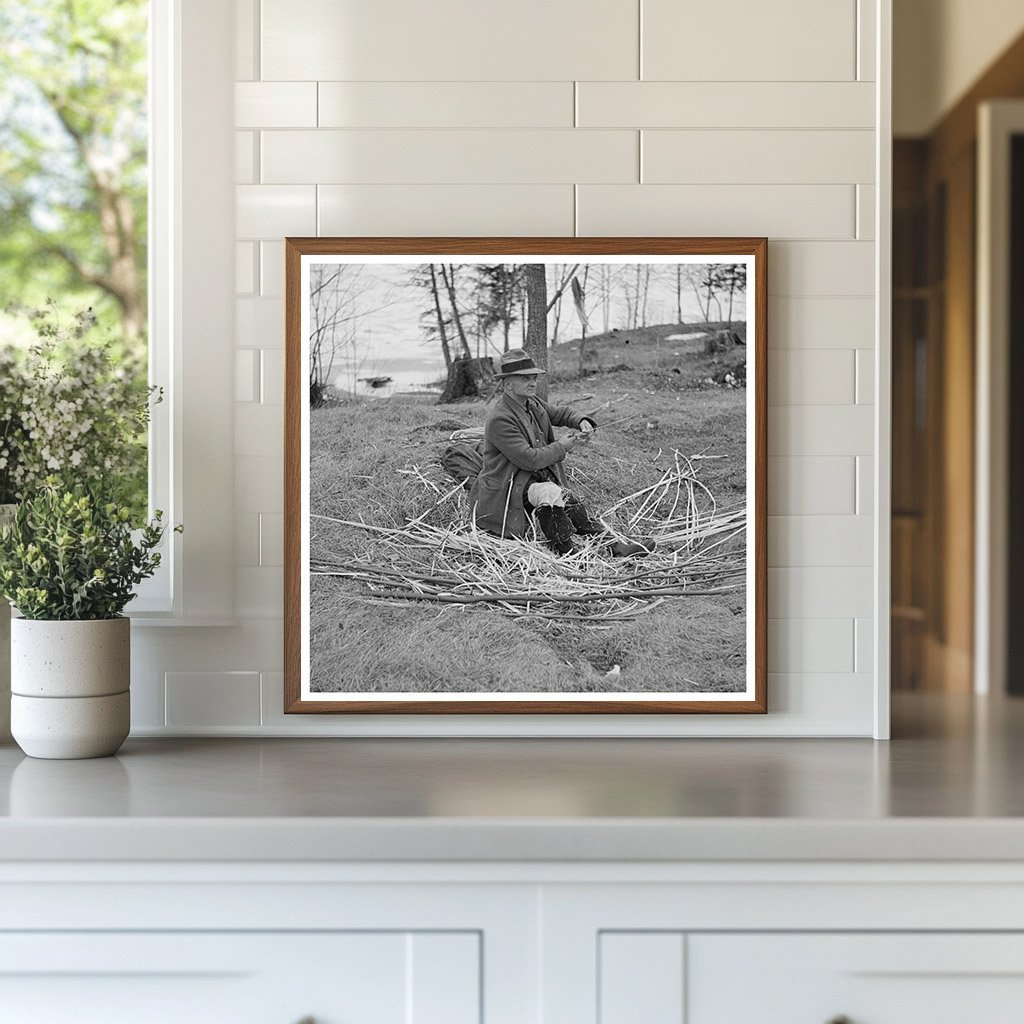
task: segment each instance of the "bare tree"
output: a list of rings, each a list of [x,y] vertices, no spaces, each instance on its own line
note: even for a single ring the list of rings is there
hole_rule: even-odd
[[[608,333],[610,326],[611,307],[613,292],[613,267],[609,264],[597,264],[597,273],[595,285],[602,316],[603,332]]]
[[[462,323],[456,292],[456,274],[455,265],[449,264],[446,271],[445,264],[440,264],[442,278],[448,294],[454,323],[456,327],[461,347],[459,358],[470,359],[472,355]]]
[[[522,278],[521,268],[514,264],[500,264],[491,266],[480,266],[477,271],[477,290],[481,297],[480,308],[483,329],[486,335],[494,326],[500,326],[502,330],[503,346],[502,351],[508,351],[510,344],[510,332],[512,324],[518,319],[521,310]]]
[[[335,368],[339,359],[343,362],[350,387],[354,392],[360,370],[369,355],[370,344],[362,329],[362,322],[373,314],[385,309],[396,300],[387,289],[377,291],[377,305],[370,305],[366,299],[369,293],[366,266],[357,264],[317,263],[310,266],[310,290],[309,383],[311,408],[317,408],[325,402],[328,388],[337,377]]]
[[[648,263],[638,264],[638,305],[640,312],[640,327],[646,327],[648,320],[648,308],[651,274],[652,266]]]
[[[429,341],[439,340],[445,364],[446,372],[450,371],[452,363],[451,347],[448,336],[448,323],[442,311],[436,265],[431,263],[413,268],[409,278],[414,286],[428,291],[430,296],[430,306],[421,313],[420,319]]]
[[[311,316],[309,373],[310,405],[315,409],[324,403],[326,391],[330,383],[339,348],[345,342],[346,326],[351,322],[351,273],[359,268],[349,265],[314,264],[310,267],[310,312]]]
[[[687,266],[684,271],[684,275],[694,294],[704,322],[709,325],[712,321],[712,303],[714,303],[717,311],[717,320],[722,321],[721,306],[717,293],[718,284],[716,278],[714,265],[698,265],[696,266]]]
[[[547,350],[547,314],[548,310],[547,287],[545,268],[543,264],[525,264],[524,268],[527,304],[527,334],[524,348],[539,368],[546,370],[548,365]],[[546,401],[548,393],[546,375],[538,383],[538,395]]]

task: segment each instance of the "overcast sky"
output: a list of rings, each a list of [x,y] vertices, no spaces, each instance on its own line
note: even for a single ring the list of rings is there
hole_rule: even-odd
[[[361,375],[400,373],[409,380],[422,374],[428,380],[443,374],[444,363],[438,340],[425,338],[422,315],[427,312],[436,324],[430,291],[410,283],[416,264],[361,263],[348,265],[344,272],[356,279],[357,285],[349,309],[355,315],[353,335]],[[654,265],[647,295],[647,324],[677,323],[676,264]],[[611,268],[613,282],[608,305],[609,329],[629,327],[626,287],[633,287],[635,272],[633,265],[605,264]],[[585,302],[590,334],[603,333],[604,322],[598,266],[590,265]],[[460,307],[471,348],[476,355],[477,341],[470,284],[474,264],[459,265]],[[580,323],[568,288],[561,306],[558,340],[562,342],[580,337]],[[704,321],[692,287],[684,277],[681,296],[684,323],[698,323]],[[549,300],[571,264],[548,265]],[[500,355],[503,340],[500,327],[492,330],[489,347],[484,343],[480,354]],[[746,320],[746,296],[734,296],[733,320]],[[343,373],[351,373],[351,358],[340,352],[334,367]],[[511,345],[521,345],[522,325],[517,321],[511,328]],[[549,316],[549,340],[554,334],[554,310]],[[689,264],[687,268],[699,275],[704,265]],[[442,294],[442,309],[449,316],[450,306]],[[576,276],[582,283],[584,267],[580,266]],[[718,319],[717,311],[713,311],[711,319]]]

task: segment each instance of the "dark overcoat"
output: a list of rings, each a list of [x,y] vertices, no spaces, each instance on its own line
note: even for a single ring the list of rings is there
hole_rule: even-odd
[[[477,527],[504,537],[523,537],[528,526],[524,503],[524,493],[534,472],[549,469],[560,486],[566,487],[561,463],[567,453],[566,445],[554,438],[553,425],[578,429],[584,420],[595,421],[566,407],[553,406],[537,398],[519,400],[505,393],[496,402],[486,421],[482,448],[483,466],[470,491],[470,499]]]

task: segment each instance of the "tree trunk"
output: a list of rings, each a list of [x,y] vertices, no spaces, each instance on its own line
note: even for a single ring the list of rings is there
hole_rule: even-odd
[[[447,273],[442,263],[441,268],[442,278],[446,286],[453,314],[453,318],[460,341],[461,349],[460,359],[472,359],[471,353],[461,321],[454,286],[455,275],[453,266],[449,266]]]
[[[584,374],[584,366],[586,347],[586,342],[587,338],[585,329],[583,329],[581,335],[578,357],[578,365],[577,370],[579,378],[582,378]]]
[[[677,322],[681,324],[683,321],[681,304],[682,282],[682,266],[677,264],[676,271],[676,294],[677,316]]]
[[[450,368],[445,388],[437,404],[448,404],[463,398],[483,398],[489,394],[493,385],[494,373],[493,363],[489,357],[477,358],[460,358],[455,360]]]
[[[547,288],[545,268],[543,264],[529,264],[524,267],[528,310],[525,349],[539,368],[546,370],[548,365],[547,338]],[[538,396],[545,401],[548,395],[548,383],[545,373],[538,382]]]
[[[431,287],[438,327],[446,368],[446,372],[450,374],[452,365],[452,358],[440,303],[436,274],[434,264],[430,264]]]

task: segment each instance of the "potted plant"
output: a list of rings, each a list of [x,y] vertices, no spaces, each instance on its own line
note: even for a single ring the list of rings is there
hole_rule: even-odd
[[[58,473],[77,482],[96,485],[108,480],[116,483],[111,498],[129,508],[134,522],[142,522],[146,513],[146,429],[151,405],[161,400],[161,390],[147,386],[143,365],[137,356],[117,350],[117,345],[96,338],[97,319],[91,308],[67,314],[51,299],[40,308],[13,306],[6,309],[5,333],[22,338],[26,344],[19,348],[7,341],[0,345],[0,518],[0,526],[10,521],[19,500],[39,487],[50,474]],[[10,738],[10,605],[0,596],[0,742]]]
[[[20,445],[26,434],[20,416],[24,391],[24,378],[12,348],[5,347],[0,350],[0,392],[4,397],[0,407],[0,530],[12,520],[18,497],[16,478],[20,476]],[[10,739],[10,633],[11,609],[9,603],[0,595],[0,742]]]
[[[66,489],[56,477],[49,477],[40,489],[20,502],[11,523],[0,531],[0,591],[18,611],[11,621],[11,725],[14,738],[29,756],[48,758],[80,758],[113,755],[130,731],[130,620],[121,615],[137,584],[155,571],[161,559],[156,549],[164,533],[160,513],[139,531],[132,531],[130,511],[97,491],[80,486]]]

